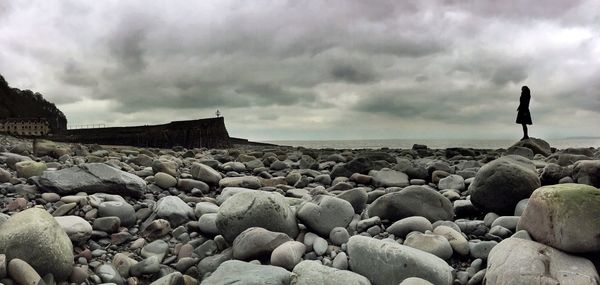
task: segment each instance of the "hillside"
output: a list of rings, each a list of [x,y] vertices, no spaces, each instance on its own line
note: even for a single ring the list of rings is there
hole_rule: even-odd
[[[67,124],[67,120],[64,114],[52,103],[45,100],[41,94],[39,93],[28,90],[22,90],[15,88],[11,88],[2,76],[0,74],[0,118],[17,118],[40,117],[47,119],[53,132],[58,132],[66,129]]]

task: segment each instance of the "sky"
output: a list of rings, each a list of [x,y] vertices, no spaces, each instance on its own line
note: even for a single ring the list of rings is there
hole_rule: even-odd
[[[0,72],[11,86],[38,92],[64,112],[71,126],[94,124],[113,126],[165,123],[170,121],[213,117],[217,108],[223,115],[230,135],[259,141],[288,140],[429,138],[440,139],[519,139],[522,129],[515,121],[521,86],[530,86],[532,98],[530,108],[533,120],[529,135],[544,138],[600,135],[600,1],[468,0],[433,1],[429,0],[388,1],[335,0],[323,1],[284,0],[128,1],[115,0],[99,1],[32,0],[28,1],[0,1]]]

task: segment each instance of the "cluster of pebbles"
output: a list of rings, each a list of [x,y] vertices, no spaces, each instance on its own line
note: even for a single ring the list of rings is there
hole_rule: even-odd
[[[507,149],[487,150],[456,148],[434,150],[420,144],[410,149],[347,150],[240,146],[229,149],[161,149],[54,143],[47,140],[34,141],[1,136],[0,144],[0,283],[7,284],[332,284],[404,284],[599,284],[600,242],[600,150],[592,148],[553,149],[544,140],[532,139],[519,142]]]

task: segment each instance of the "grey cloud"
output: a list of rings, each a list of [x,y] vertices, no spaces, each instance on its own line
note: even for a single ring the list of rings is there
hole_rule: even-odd
[[[351,65],[342,64],[334,66],[331,70],[331,74],[335,80],[339,80],[351,83],[364,83],[372,81],[376,78],[372,71],[364,69],[360,69]]]
[[[77,63],[73,61],[66,63],[64,67],[62,72],[58,75],[61,81],[66,84],[83,87],[94,87],[98,85],[98,82],[94,76],[90,74],[82,67],[80,63]]]

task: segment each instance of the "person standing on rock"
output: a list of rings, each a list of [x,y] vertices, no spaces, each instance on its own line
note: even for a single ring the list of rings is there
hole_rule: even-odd
[[[532,125],[532,121],[529,109],[529,105],[531,96],[529,88],[526,86],[522,86],[522,90],[520,98],[520,104],[517,110],[518,112],[516,120],[516,124],[521,124],[523,129],[523,137],[521,140],[529,139],[527,125]]]

